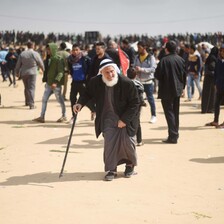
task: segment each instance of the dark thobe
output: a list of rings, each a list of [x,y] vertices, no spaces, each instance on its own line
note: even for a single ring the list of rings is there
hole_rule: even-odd
[[[113,95],[114,87],[105,87],[104,109],[102,115],[102,122],[101,122],[104,139],[104,155],[105,171],[114,170],[116,169],[117,165],[124,164],[122,163],[137,165],[137,161],[134,137],[130,137],[127,133],[126,128],[118,128],[118,124],[119,116],[115,113],[114,108],[114,100]]]
[[[217,61],[217,57],[215,55],[211,55],[210,53],[210,55],[206,61],[205,66],[204,78],[203,83],[202,97],[201,108],[201,112],[204,113],[210,113],[214,111],[215,99],[215,91],[214,80],[215,66]]]

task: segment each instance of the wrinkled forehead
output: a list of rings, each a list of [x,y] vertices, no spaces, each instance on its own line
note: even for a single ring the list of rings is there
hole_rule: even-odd
[[[109,65],[105,67],[100,71],[103,73],[112,72],[116,72],[116,71],[113,65]]]

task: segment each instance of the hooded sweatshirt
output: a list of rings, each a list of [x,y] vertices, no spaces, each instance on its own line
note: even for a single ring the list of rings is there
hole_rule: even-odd
[[[50,86],[54,83],[58,84],[59,85],[63,85],[64,83],[64,61],[62,57],[57,54],[58,50],[58,48],[57,44],[53,43],[50,43],[49,46],[51,54],[51,55],[48,61],[47,72],[46,70],[47,76],[47,82]]]
[[[151,84],[153,79],[154,79],[154,73],[157,66],[155,58],[153,55],[148,54],[148,56],[142,61],[140,60],[140,56],[137,56],[134,63],[134,67],[138,66],[141,67],[141,73],[137,76],[137,80],[138,80],[143,84]]]

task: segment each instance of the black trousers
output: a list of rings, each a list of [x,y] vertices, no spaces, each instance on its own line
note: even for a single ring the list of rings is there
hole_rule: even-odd
[[[215,105],[215,109],[214,118],[214,122],[218,122],[217,123],[219,122],[220,106],[222,102],[224,99],[224,91],[218,91],[216,92]]]
[[[180,97],[173,97],[175,98],[166,99],[162,99],[161,101],[163,108],[165,116],[168,126],[168,139],[172,141],[176,141],[179,137],[179,111],[180,101]]]
[[[82,96],[84,93],[86,89],[85,83],[83,82],[78,82],[72,81],[71,86],[70,96],[71,108],[73,116],[74,118],[73,106],[76,104],[77,100],[77,95]],[[95,104],[91,101],[89,101],[86,106],[92,111],[90,112],[95,112]]]

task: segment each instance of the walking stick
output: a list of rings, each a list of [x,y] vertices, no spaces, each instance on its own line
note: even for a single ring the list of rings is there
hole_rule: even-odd
[[[70,145],[73,132],[77,117],[77,114],[74,115],[76,116],[74,116],[71,130],[69,138],[67,145],[66,153],[65,154],[63,163],[59,177],[60,179],[63,175],[64,168],[66,161]]]

